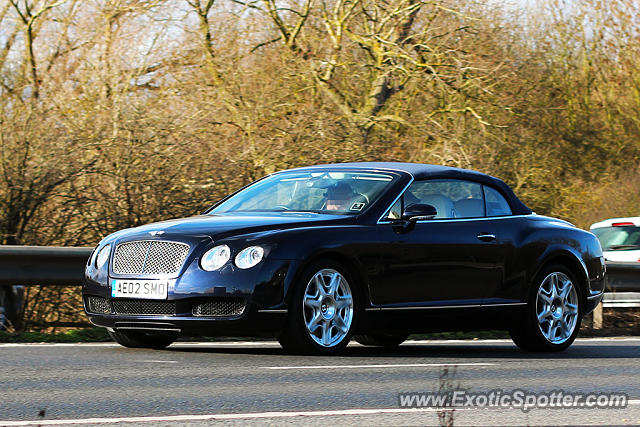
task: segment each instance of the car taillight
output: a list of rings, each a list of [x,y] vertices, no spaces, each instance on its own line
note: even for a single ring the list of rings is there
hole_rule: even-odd
[[[612,223],[612,226],[615,227],[632,226],[636,225],[635,224],[631,222],[619,222],[615,223]]]

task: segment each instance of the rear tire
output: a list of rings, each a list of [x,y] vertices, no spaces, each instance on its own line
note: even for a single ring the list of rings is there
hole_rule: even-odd
[[[175,341],[177,337],[157,334],[152,334],[136,331],[121,331],[115,330],[114,332],[108,331],[108,334],[119,344],[125,347],[132,348],[138,348],[163,349],[167,347]]]
[[[374,346],[390,348],[396,347],[403,343],[408,338],[409,334],[378,333],[361,335],[356,335],[352,338],[357,342],[366,346]]]
[[[347,345],[351,337],[354,323],[358,314],[357,309],[359,301],[355,282],[347,269],[339,263],[332,260],[320,260],[311,264],[303,273],[293,291],[286,325],[278,340],[286,352],[297,354],[322,355],[332,355],[340,353]]]
[[[561,265],[556,264],[544,268],[535,279],[531,288],[525,314],[519,325],[510,331],[510,335],[515,344],[523,350],[537,352],[556,352],[564,350],[572,344],[579,332],[583,310],[583,303],[582,290],[572,271]]]

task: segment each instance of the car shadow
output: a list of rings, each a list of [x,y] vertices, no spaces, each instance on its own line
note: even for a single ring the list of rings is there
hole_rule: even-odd
[[[592,343],[579,343],[562,352],[555,353],[533,352],[524,352],[511,343],[493,343],[481,344],[472,342],[468,343],[460,343],[414,344],[410,342],[392,349],[371,347],[349,346],[343,353],[334,357],[347,358],[424,358],[441,359],[445,362],[453,358],[460,359],[555,359],[615,359],[636,358],[640,357],[640,347],[635,344],[621,345]],[[200,345],[191,347],[185,345],[170,347],[164,351],[179,353],[239,354],[244,355],[280,355],[295,358],[320,358],[328,356],[298,356],[289,354],[279,347],[268,347],[251,345],[243,346],[230,346],[212,342],[210,346],[204,346]]]

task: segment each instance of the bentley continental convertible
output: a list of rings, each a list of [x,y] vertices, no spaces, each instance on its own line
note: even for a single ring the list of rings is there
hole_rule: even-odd
[[[502,180],[477,172],[441,166],[400,163],[349,163],[305,167],[273,173],[226,197],[199,216],[150,224],[113,233],[100,242],[87,263],[83,291],[84,308],[92,323],[106,328],[113,339],[125,347],[165,348],[180,336],[275,336],[287,352],[309,354],[334,354],[343,350],[351,339],[368,346],[397,346],[411,334],[440,331],[496,329],[508,330],[514,342],[523,350],[552,352],[566,349],[576,338],[582,318],[602,300],[606,267],[600,243],[594,235],[567,222],[533,213]]]

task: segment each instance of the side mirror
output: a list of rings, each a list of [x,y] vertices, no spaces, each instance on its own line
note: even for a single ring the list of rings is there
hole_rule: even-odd
[[[427,204],[411,204],[405,208],[402,217],[403,220],[407,220],[411,222],[415,222],[419,220],[433,219],[437,215],[437,211],[435,207],[431,205]]]

